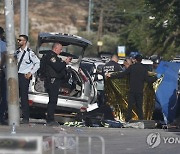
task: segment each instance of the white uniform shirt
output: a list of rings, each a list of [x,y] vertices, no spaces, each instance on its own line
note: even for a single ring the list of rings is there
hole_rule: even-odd
[[[6,43],[0,39],[0,53],[7,51],[6,50]]]
[[[26,51],[26,52],[20,65],[18,73],[26,74],[30,72],[32,74],[33,74],[39,69],[40,65],[40,61],[33,51],[30,49],[28,52],[27,48],[28,50],[27,45],[24,50]],[[17,56],[18,64],[20,60],[22,55],[23,55],[23,52],[21,48],[20,47],[17,51]],[[19,53],[18,51],[19,49]]]
[[[0,54],[6,51],[6,43],[0,39]]]
[[[1,63],[2,53],[6,52],[6,43],[0,39],[0,65]]]

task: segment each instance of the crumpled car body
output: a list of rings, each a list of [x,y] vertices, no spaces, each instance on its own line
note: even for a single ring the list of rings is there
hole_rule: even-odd
[[[86,109],[90,103],[91,104],[95,102],[97,98],[97,91],[95,86],[89,74],[85,72],[79,67],[80,65],[81,60],[88,45],[91,45],[91,42],[81,37],[74,35],[58,33],[40,33],[38,36],[38,41],[36,51],[37,56],[40,58],[48,51],[51,50],[52,44],[56,42],[62,43],[63,47],[63,52],[59,56],[63,59],[67,59],[65,58],[69,56],[73,57],[72,61],[71,62],[67,67],[67,71],[68,75],[66,82],[62,84],[59,90],[59,93],[57,105],[57,109],[64,111],[77,112],[81,110],[86,110]],[[29,101],[31,106],[46,107],[48,103],[49,99],[48,95],[44,86],[44,82],[39,76],[38,78],[38,74],[35,74],[32,79],[30,84],[29,91]]]

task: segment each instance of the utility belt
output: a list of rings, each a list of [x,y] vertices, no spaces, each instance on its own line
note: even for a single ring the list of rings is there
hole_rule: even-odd
[[[52,77],[48,77],[44,80],[45,84],[45,87],[48,88],[49,88],[50,84],[52,84],[56,81],[61,82],[61,79],[60,78]]]
[[[18,76],[23,76],[24,78],[26,74],[22,73],[18,73]],[[32,75],[29,79],[30,81],[32,79]]]
[[[60,74],[55,74],[55,73],[52,75],[46,77],[52,79],[53,78],[61,80],[65,77],[64,76],[63,72]]]

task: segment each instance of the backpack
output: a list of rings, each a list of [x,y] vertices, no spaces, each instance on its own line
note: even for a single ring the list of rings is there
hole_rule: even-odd
[[[40,67],[37,72],[38,77],[42,79],[45,79],[47,77],[46,73],[47,75],[46,70],[46,54],[43,54],[42,58],[40,60]]]

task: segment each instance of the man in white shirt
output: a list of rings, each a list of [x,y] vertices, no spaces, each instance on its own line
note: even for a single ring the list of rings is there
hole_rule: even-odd
[[[16,50],[18,65],[18,70],[19,88],[19,95],[21,99],[21,106],[22,114],[23,120],[22,118],[22,123],[27,124],[29,123],[29,111],[28,96],[29,84],[33,74],[39,69],[40,65],[40,61],[33,51],[31,50],[33,49],[28,48],[27,44],[28,40],[28,36],[24,35],[19,35],[19,38],[17,39],[19,47],[17,51]]]

